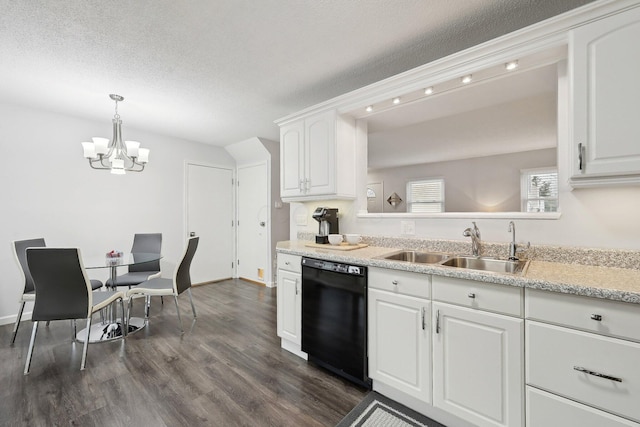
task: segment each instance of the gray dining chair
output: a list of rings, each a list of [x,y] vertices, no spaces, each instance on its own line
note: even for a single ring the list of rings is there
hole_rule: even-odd
[[[160,260],[145,263],[128,266],[128,272],[122,275],[117,276],[115,282],[115,286],[127,286],[130,288],[143,282],[155,277],[160,277],[161,273]],[[162,233],[142,233],[140,234],[135,234],[131,253],[150,253],[161,254],[162,237]],[[112,279],[108,279],[106,283],[106,287],[114,287]]]
[[[12,241],[14,256],[20,268],[24,283],[23,292],[20,298],[18,312],[14,326],[11,343],[13,345],[15,341],[26,302],[30,301],[34,302],[36,297],[32,277],[29,271],[26,259],[26,249],[29,247],[47,247],[44,238],[37,238],[33,239]],[[104,284],[96,279],[91,279],[92,290],[100,289]]]
[[[191,290],[190,266],[196,251],[199,241],[199,237],[191,237],[188,241],[187,247],[180,262],[173,273],[173,279],[157,277],[149,280],[131,288],[126,292],[126,296],[129,300],[128,305],[128,320],[130,317],[133,296],[142,295],[146,296],[145,307],[145,320],[148,321],[149,316],[150,296],[173,296],[175,301],[178,319],[182,333],[185,333],[182,325],[177,296],[187,291],[190,300],[194,318],[196,318],[196,312],[192,297]]]
[[[124,294],[120,291],[93,292],[91,283],[84,268],[79,248],[37,248],[31,247],[26,249],[26,257],[28,266],[37,296],[32,313],[33,328],[24,371],[25,376],[29,373],[38,326],[41,321],[86,319],[88,332],[91,328],[92,315],[96,312],[119,300],[123,319],[125,316],[123,299]],[[84,344],[80,369],[85,370],[89,339],[87,335]],[[126,327],[123,332],[126,336]]]

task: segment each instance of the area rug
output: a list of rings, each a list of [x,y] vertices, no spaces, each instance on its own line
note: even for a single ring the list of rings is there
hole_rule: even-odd
[[[445,427],[445,426],[422,415],[376,392],[372,391],[351,411],[338,423],[336,427]]]

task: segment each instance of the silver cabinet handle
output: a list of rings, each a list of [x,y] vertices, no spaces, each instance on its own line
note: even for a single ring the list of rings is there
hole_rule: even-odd
[[[592,314],[590,317],[591,319],[596,321],[600,321],[602,320],[602,316],[598,314]]]
[[[311,183],[310,185],[311,181],[310,179],[305,179],[305,192],[306,192],[310,191]]]
[[[426,326],[425,325],[425,309],[423,306],[421,309],[421,314],[422,330],[425,330]]]
[[[298,285],[298,281],[296,278],[295,283],[295,295],[298,295],[299,294]]]
[[[578,145],[578,150],[579,170],[583,171],[583,154],[584,150],[583,145],[584,144],[580,143]]]
[[[470,293],[472,292],[468,293],[468,297],[472,299],[475,299],[476,295],[475,293]]]
[[[302,193],[303,192],[305,191],[304,186],[304,181],[305,180],[301,179],[299,181],[299,189]]]
[[[439,310],[437,310],[436,319],[436,334],[439,334],[440,330],[440,321]]]
[[[583,367],[578,366],[574,366],[573,369],[577,371],[582,372],[587,374],[605,379],[611,380],[617,382],[622,382],[622,379],[615,377],[596,372],[587,369]]]
[[[392,283],[395,287],[396,286],[398,285],[398,281],[397,280],[393,280]]]

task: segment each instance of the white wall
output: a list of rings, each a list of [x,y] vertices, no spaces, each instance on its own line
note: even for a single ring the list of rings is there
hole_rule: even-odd
[[[640,186],[572,189],[568,184],[570,159],[569,127],[567,96],[559,96],[558,115],[558,155],[560,219],[549,220],[516,219],[517,241],[530,241],[532,245],[555,245],[581,247],[640,250]],[[445,239],[467,241],[462,235],[463,230],[469,226],[472,220],[476,220],[484,240],[494,242],[508,242],[512,236],[507,232],[510,218],[491,219],[475,218],[438,218],[356,217],[359,212],[366,211],[367,205],[365,186],[367,181],[367,149],[366,126],[359,121],[357,128],[357,185],[360,190],[355,201],[327,201],[300,203],[292,203],[290,208],[291,224],[290,239],[296,239],[298,231],[317,232],[317,222],[310,217],[316,206],[338,207],[340,214],[340,233],[360,233],[366,235],[411,237],[429,239]],[[407,236],[401,234],[403,220],[415,223],[415,235]],[[559,93],[566,93],[566,80],[562,78],[559,82]],[[306,216],[306,225],[299,225],[299,218]]]
[[[568,107],[569,89],[565,71],[561,70],[558,83],[558,162],[560,218],[547,220],[535,219],[516,219],[517,241],[530,241],[532,245],[555,245],[581,247],[640,250],[640,186],[572,189],[568,183],[573,144],[569,140],[569,111]],[[367,126],[359,119],[356,126],[357,159],[356,170],[356,183],[359,190],[356,201],[326,201],[290,204],[291,229],[290,238],[295,239],[299,231],[317,233],[317,222],[310,217],[316,206],[338,207],[340,214],[340,232],[379,236],[398,236],[431,239],[470,240],[462,236],[463,230],[476,220],[484,241],[499,242],[508,242],[512,236],[507,231],[510,218],[491,219],[477,218],[434,218],[358,217],[359,212],[366,212],[367,154]],[[415,235],[405,236],[401,234],[403,220],[415,223]],[[300,218],[307,218],[306,225],[300,225]]]
[[[0,284],[0,324],[14,321],[18,306],[17,302],[22,289],[19,270],[13,256],[11,241],[44,236],[48,246],[79,247],[84,256],[100,256],[112,249],[130,251],[134,232],[163,232],[163,254],[162,269],[165,274],[172,274],[175,262],[182,253],[185,239],[184,192],[185,160],[223,166],[234,166],[235,162],[224,149],[132,129],[123,116],[123,138],[140,141],[143,146],[151,149],[150,161],[144,172],[115,176],[106,171],[92,170],[82,155],[81,142],[95,136],[111,137],[111,117],[107,116],[103,121],[90,121],[12,105],[0,104],[0,144],[3,163],[0,169],[0,178],[4,184],[0,192],[3,204],[2,225],[0,235],[0,269],[4,277]],[[91,278],[107,279],[109,273],[105,269],[90,271]]]

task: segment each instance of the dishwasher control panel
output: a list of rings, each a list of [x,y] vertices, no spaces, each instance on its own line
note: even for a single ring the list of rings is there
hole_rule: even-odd
[[[351,265],[329,261],[302,257],[302,265],[307,267],[340,273],[359,276],[365,276],[366,267]]]

